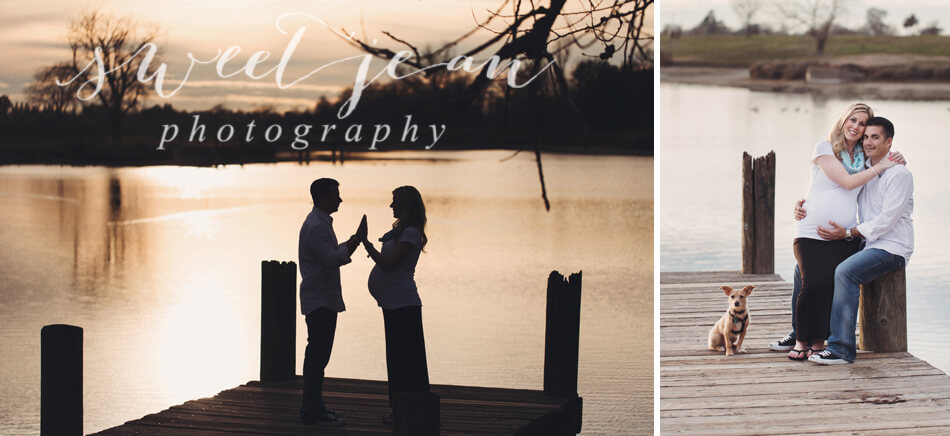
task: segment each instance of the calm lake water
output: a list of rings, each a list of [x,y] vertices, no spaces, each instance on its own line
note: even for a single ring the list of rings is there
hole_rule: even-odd
[[[94,432],[259,378],[260,261],[272,259],[296,261],[298,228],[311,208],[308,184],[319,176],[339,179],[344,202],[334,217],[338,236],[353,233],[363,212],[368,215],[370,236],[378,237],[391,226],[391,189],[408,183],[419,188],[427,202],[430,240],[415,272],[423,303],[430,376],[432,383],[542,389],[546,279],[552,269],[566,274],[583,270],[579,390],[584,399],[584,434],[653,434],[653,158],[546,155],[544,169],[552,211],[544,211],[533,155],[526,153],[500,163],[510,152],[481,151],[460,153],[418,152],[386,153],[387,160],[351,161],[342,166],[325,163],[230,166],[218,169],[165,167],[129,168],[0,167],[0,349],[5,357],[0,360],[0,435],[38,434],[40,403],[40,328],[46,324],[67,323],[84,327],[84,431]],[[341,315],[327,376],[386,380],[382,316],[365,285],[372,264],[360,251],[341,272],[347,311]],[[297,372],[301,371],[306,334],[302,315],[297,318]]]
[[[741,157],[745,150],[755,157],[776,151],[776,272],[790,282],[795,262],[791,247],[797,228],[791,214],[795,201],[808,193],[810,155],[816,142],[827,137],[833,123],[853,100],[817,99],[809,95],[766,93],[733,88],[670,84],[661,84],[661,127],[660,174],[661,192],[660,267],[662,271],[717,270],[741,270]],[[950,373],[950,320],[945,313],[950,307],[950,294],[946,290],[950,284],[950,233],[946,225],[950,210],[950,193],[946,165],[950,160],[950,150],[943,129],[950,120],[950,102],[868,101],[877,115],[886,117],[896,124],[893,150],[902,151],[915,180],[914,203],[915,251],[907,268],[909,352]]]

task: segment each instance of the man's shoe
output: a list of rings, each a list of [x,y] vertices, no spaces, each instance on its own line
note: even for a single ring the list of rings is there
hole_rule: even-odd
[[[836,364],[847,364],[852,363],[832,353],[826,349],[818,353],[812,354],[808,359],[809,361],[821,364],[829,365]]]
[[[342,411],[331,409],[328,408],[327,411],[328,413],[332,414],[338,418],[344,418],[344,415]]]
[[[303,417],[301,419],[302,424],[307,425],[332,426],[340,426],[344,425],[344,421],[342,417],[336,415],[328,410],[326,410],[321,413],[317,413]]]
[[[773,342],[769,344],[769,349],[775,351],[789,351],[793,349],[796,341],[795,337],[791,335],[787,335],[787,336],[777,342]]]

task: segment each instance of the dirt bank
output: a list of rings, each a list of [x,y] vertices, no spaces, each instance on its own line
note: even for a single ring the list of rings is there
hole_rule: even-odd
[[[819,66],[825,70],[860,71],[861,75],[857,79],[852,76],[837,83],[826,80],[805,81],[804,70],[800,63],[788,62],[783,63],[757,64],[759,69],[768,68],[775,70],[797,70],[802,74],[790,74],[791,78],[775,79],[753,78],[747,68],[727,68],[700,66],[661,66],[659,70],[662,83],[684,83],[747,88],[754,91],[773,92],[810,93],[830,98],[937,101],[950,100],[950,80],[936,79],[934,72],[950,66],[950,58],[942,57],[899,55],[860,55],[823,59],[819,61],[809,61],[809,66]],[[763,76],[762,70],[757,70],[757,76]]]

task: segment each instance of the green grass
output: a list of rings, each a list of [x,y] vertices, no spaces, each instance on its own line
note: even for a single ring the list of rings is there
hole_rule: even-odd
[[[673,64],[687,64],[721,66],[747,67],[759,61],[772,60],[781,61],[817,59],[815,40],[807,36],[772,35],[747,37],[743,35],[685,35],[673,41],[667,35],[663,35],[660,40],[663,57],[672,56]],[[827,43],[824,57],[831,57],[864,54],[904,54],[934,56],[950,56],[950,36],[916,36],[910,37],[850,35],[846,36],[832,36]]]

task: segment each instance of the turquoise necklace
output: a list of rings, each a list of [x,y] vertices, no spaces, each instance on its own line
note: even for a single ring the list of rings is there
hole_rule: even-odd
[[[852,160],[847,150],[843,150],[839,153],[843,164],[849,174],[854,174],[861,171],[865,168],[865,159],[862,146],[858,145],[854,151],[854,159]]]

